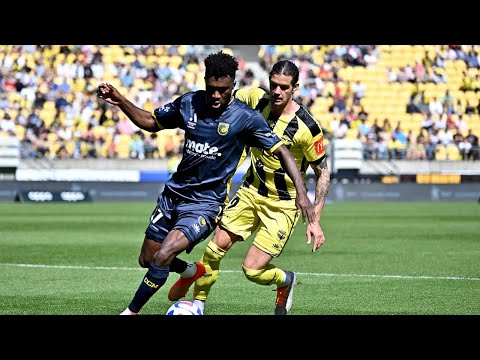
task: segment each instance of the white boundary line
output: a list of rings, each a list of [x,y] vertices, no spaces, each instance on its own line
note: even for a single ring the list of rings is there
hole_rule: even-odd
[[[480,281],[480,278],[472,277],[442,276],[422,276],[394,275],[357,274],[346,274],[324,273],[315,273],[295,272],[299,275],[314,276],[343,277],[353,277],[376,278],[382,278],[380,279],[389,278],[405,279],[424,280],[457,280]],[[92,266],[76,266],[56,265],[34,264],[24,264],[4,263],[0,263],[0,266],[22,267],[33,268],[45,268],[68,269],[93,270],[125,270],[129,271],[136,270],[140,270],[145,271],[145,268],[137,267],[138,268],[126,267],[114,267]],[[243,273],[239,270],[219,270],[223,273]]]

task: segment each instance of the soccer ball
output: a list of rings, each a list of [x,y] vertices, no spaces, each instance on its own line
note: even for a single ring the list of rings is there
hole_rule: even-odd
[[[167,315],[203,315],[202,311],[201,310],[198,306],[193,303],[189,301],[178,301],[171,305],[168,310],[166,314]]]

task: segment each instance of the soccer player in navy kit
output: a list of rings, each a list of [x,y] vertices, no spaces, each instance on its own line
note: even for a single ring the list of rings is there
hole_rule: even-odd
[[[195,282],[193,302],[204,311],[207,298],[219,275],[220,264],[227,252],[235,243],[245,241],[251,237],[253,240],[242,265],[243,273],[249,281],[264,286],[276,286],[275,315],[286,315],[293,305],[293,290],[297,282],[296,274],[276,266],[272,261],[281,255],[298,221],[298,214],[294,200],[296,193],[295,186],[285,174],[276,158],[258,148],[252,148],[250,155],[250,166],[243,178],[243,183],[226,206],[214,232],[214,236],[207,245],[201,259],[206,271],[204,275],[194,281],[192,277],[181,277],[171,288],[168,295],[171,301],[176,301],[185,296],[190,286]],[[319,223],[330,184],[330,174],[326,160],[326,153],[323,143],[323,131],[319,122],[302,106],[294,100],[294,94],[299,88],[299,68],[291,61],[283,59],[274,64],[269,75],[269,94],[260,88],[242,89],[235,91],[234,96],[262,113],[272,129],[285,143],[296,160],[298,165],[305,177],[308,166],[312,168],[317,178],[314,204],[315,208],[316,222],[307,226],[307,244],[314,240],[312,251],[314,252],[324,244],[325,237]]]
[[[134,124],[146,131],[155,132],[165,129],[180,128],[185,131],[185,142],[182,159],[176,171],[166,183],[163,191],[159,196],[146,231],[139,258],[139,264],[148,269],[131,302],[121,315],[135,315],[165,283],[171,270],[188,277],[198,278],[204,274],[206,268],[199,262],[189,264],[175,257],[183,251],[189,252],[212,233],[221,214],[231,179],[248,146],[258,147],[279,158],[283,167],[296,186],[296,205],[305,223],[306,216],[311,223],[315,218],[314,209],[308,197],[301,173],[294,158],[278,136],[271,129],[261,114],[232,96],[235,85],[235,76],[239,62],[232,56],[221,51],[205,57],[205,90],[186,93],[169,103],[150,112],[137,107],[110,84],[104,82],[98,86],[97,96],[120,108]]]

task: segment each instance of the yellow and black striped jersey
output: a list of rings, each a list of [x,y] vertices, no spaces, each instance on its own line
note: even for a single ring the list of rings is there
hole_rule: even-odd
[[[320,123],[302,106],[293,114],[283,115],[275,119],[271,113],[270,95],[262,89],[254,88],[252,89],[240,89],[235,92],[235,97],[261,112],[272,130],[279,136],[295,158],[301,173],[305,179],[307,169],[310,163],[320,163],[326,155],[323,143],[323,133]],[[258,148],[251,148],[251,164],[243,179],[243,186],[247,187],[256,191],[261,195],[274,199],[286,200],[295,199],[296,195],[295,187],[291,179],[284,171],[278,158]]]

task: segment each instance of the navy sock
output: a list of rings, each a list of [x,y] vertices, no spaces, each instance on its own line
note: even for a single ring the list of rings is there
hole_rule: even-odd
[[[141,309],[149,300],[165,283],[168,277],[169,273],[169,267],[165,266],[159,267],[155,265],[153,261],[150,263],[150,267],[145,276],[129,306],[128,306],[131,311],[138,313]]]
[[[187,262],[176,257],[175,257],[171,264],[170,265],[170,272],[175,272],[180,274],[180,273],[184,272],[187,268],[188,264]]]

